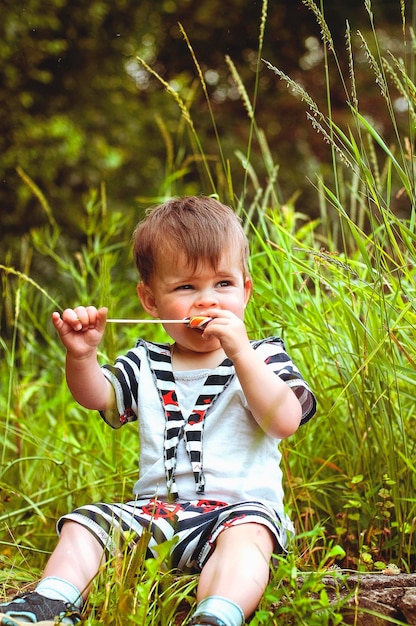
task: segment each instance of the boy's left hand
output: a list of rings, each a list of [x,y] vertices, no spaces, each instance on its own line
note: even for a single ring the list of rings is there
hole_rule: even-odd
[[[228,310],[223,310],[211,309],[206,312],[206,315],[212,318],[203,331],[202,336],[205,340],[215,336],[220,342],[222,347],[228,358],[235,361],[241,351],[246,349],[250,345],[244,321]]]

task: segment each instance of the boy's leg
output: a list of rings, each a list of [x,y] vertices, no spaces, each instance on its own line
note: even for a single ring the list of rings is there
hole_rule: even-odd
[[[103,558],[103,548],[91,533],[83,526],[75,522],[68,521],[64,524],[58,543],[47,564],[41,580],[34,592],[23,594],[9,602],[0,604],[0,624],[8,625],[24,623],[38,623],[44,620],[51,620],[51,625],[56,617],[61,616],[63,624],[76,624],[79,620],[79,611],[88,594],[91,583],[98,571]]]
[[[269,580],[269,571],[270,561],[275,545],[275,539],[266,527],[256,523],[247,523],[229,527],[220,533],[216,541],[216,546],[214,552],[202,569],[198,586],[197,597],[198,606],[191,623],[196,624],[215,624],[227,626],[241,626],[245,620],[257,607]],[[210,620],[210,616],[217,618],[217,622]]]
[[[67,521],[62,528],[59,541],[54,551],[48,561],[43,574],[42,580],[48,577],[54,577],[63,579],[68,581],[78,588],[84,601],[87,597],[90,589],[91,584],[99,569],[103,561],[104,552],[102,547],[98,541],[87,528],[75,522]]]

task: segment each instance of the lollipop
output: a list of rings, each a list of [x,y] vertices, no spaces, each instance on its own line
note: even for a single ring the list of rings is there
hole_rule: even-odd
[[[192,316],[180,320],[176,319],[146,319],[142,320],[134,319],[119,319],[111,318],[107,319],[107,323],[121,323],[136,324],[151,323],[174,324],[184,324],[188,327],[197,330],[203,331],[212,319],[211,317],[203,316]]]
[[[185,320],[184,320],[187,324],[187,326],[193,329],[201,330],[203,331],[212,319],[211,317],[201,316],[191,316],[193,317],[185,318]]]

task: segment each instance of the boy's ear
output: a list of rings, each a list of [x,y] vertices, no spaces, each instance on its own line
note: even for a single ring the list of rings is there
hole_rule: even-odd
[[[158,310],[153,292],[150,286],[145,284],[141,282],[137,286],[137,294],[145,311],[153,317],[158,317]]]
[[[252,281],[250,277],[246,277],[244,282],[245,300],[245,304],[246,306],[250,298],[252,291]]]

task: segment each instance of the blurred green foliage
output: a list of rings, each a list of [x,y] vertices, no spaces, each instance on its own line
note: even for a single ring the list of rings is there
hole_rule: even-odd
[[[18,165],[31,177],[58,210],[57,219],[69,241],[79,236],[76,224],[80,218],[85,193],[105,182],[110,209],[137,212],[152,199],[166,194],[211,192],[194,156],[195,148],[181,125],[181,113],[172,98],[166,98],[162,85],[137,62],[136,55],[144,59],[190,105],[206,155],[217,155],[216,140],[192,56],[180,31],[179,23],[188,35],[207,85],[226,159],[236,163],[235,151],[248,143],[247,115],[224,57],[230,56],[251,98],[254,88],[262,4],[259,0],[221,2],[217,0],[91,0],[26,0],[22,2],[1,1],[0,31],[0,245],[4,254],[6,247],[15,265],[23,268],[20,246],[21,236],[46,221],[39,202],[15,172]],[[300,189],[303,212],[316,213],[316,200],[306,179],[325,166],[328,155],[326,147],[305,122],[303,106],[265,66],[260,68],[256,117],[282,170],[279,179],[281,201]],[[314,15],[303,1],[272,0],[268,5],[262,56],[307,86],[322,87],[322,99],[325,95],[320,34]],[[369,26],[363,0],[325,2],[325,15],[334,37],[343,40],[346,18],[355,29]],[[377,20],[387,25],[392,49],[397,48],[396,31],[400,34],[400,4],[383,0],[377,3]],[[333,108],[344,107],[345,99],[335,80],[333,87]],[[232,174],[236,187],[245,174],[239,166]],[[372,79],[364,97],[369,99],[377,88]],[[259,148],[253,146],[253,158],[261,160]],[[363,63],[361,81],[367,75]]]

